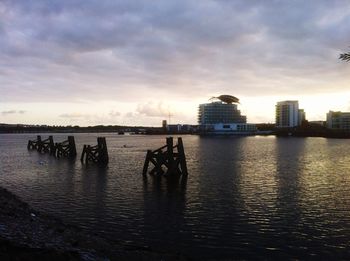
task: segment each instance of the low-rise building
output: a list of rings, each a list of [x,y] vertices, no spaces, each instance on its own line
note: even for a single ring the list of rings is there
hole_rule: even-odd
[[[248,132],[256,132],[257,130],[256,126],[255,124],[243,123],[216,123],[218,124],[214,124],[208,125],[205,127],[207,128],[206,130],[216,134],[225,134],[225,133],[229,134],[233,133],[240,134],[245,134]]]
[[[348,130],[350,131],[350,112],[333,111],[329,111],[327,114],[327,120],[326,125],[329,129]]]

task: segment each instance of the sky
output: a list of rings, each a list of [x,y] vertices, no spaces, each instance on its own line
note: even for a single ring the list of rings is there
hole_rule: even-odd
[[[339,60],[339,53],[350,51],[350,1],[321,1],[287,0],[283,1],[209,0],[138,0],[94,0],[0,0],[0,123],[44,124],[55,125],[135,125],[160,126],[162,118],[173,124],[197,124],[198,104],[208,102],[209,98],[223,94],[234,95],[240,99],[239,108],[251,123],[274,122],[276,101],[299,100],[299,107],[305,109],[307,120],[325,120],[328,110],[350,111],[350,63]]]

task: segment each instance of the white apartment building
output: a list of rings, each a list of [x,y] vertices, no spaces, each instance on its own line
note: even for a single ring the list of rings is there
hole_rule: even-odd
[[[298,101],[295,100],[291,101],[293,100],[289,101],[281,101],[277,103],[276,108],[276,127],[281,128],[286,128],[295,127],[301,124],[301,120],[299,120],[300,114]]]

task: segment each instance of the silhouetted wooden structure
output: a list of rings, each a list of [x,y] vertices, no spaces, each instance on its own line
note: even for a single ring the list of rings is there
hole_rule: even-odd
[[[36,140],[29,140],[28,142],[27,149],[30,150],[38,150],[39,146],[39,145],[41,142],[41,137],[42,136],[38,135]]]
[[[81,161],[86,164],[90,163],[88,162],[96,163],[100,165],[107,165],[109,160],[108,154],[106,141],[105,137],[99,137],[97,138],[97,142],[98,144],[96,146],[84,145],[83,150],[81,157]]]
[[[43,140],[42,140],[38,143],[38,147],[37,149],[39,153],[52,153],[54,151],[55,147],[53,140],[53,136],[49,136],[47,139]]]
[[[54,144],[52,135],[51,137],[50,135],[47,139],[43,140],[42,139],[40,135],[38,135],[36,140],[29,140],[27,146],[28,150],[36,150],[40,153],[47,153],[52,152],[53,148],[54,150]]]
[[[59,143],[55,143],[54,148],[51,152],[51,154],[58,158],[63,157],[71,158],[75,158],[77,154],[76,149],[75,141],[74,136],[68,136],[68,139],[64,141]]]
[[[181,175],[188,176],[187,167],[182,138],[179,137],[177,145],[173,146],[173,137],[167,137],[166,140],[166,145],[159,148],[153,151],[148,149],[143,169],[143,175],[145,176],[148,171],[149,164],[152,163],[154,166],[149,173],[153,175]]]
[[[348,61],[349,63],[350,59],[350,52],[346,53],[344,53],[340,54],[339,59],[346,61]]]

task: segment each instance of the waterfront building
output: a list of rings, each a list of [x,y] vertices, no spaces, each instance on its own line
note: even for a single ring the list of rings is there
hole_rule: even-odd
[[[256,131],[256,127],[255,124],[247,124],[246,116],[241,115],[241,113],[237,106],[239,99],[233,96],[227,95],[220,95],[222,96],[210,98],[211,102],[202,104],[199,105],[198,116],[198,121],[201,131],[210,133],[221,134],[249,134]]]
[[[346,130],[350,130],[350,112],[333,111],[329,111],[327,114],[327,117],[326,126],[331,129]]]
[[[180,124],[171,124],[167,125],[167,131],[172,132],[180,132],[182,128],[182,125]]]
[[[167,130],[168,127],[167,120],[162,120],[162,128],[165,130]]]
[[[298,101],[294,100],[290,100],[286,101],[281,101],[277,103],[276,108],[276,127],[281,128],[289,128],[293,127],[300,126],[305,119],[305,114],[304,110],[299,109],[299,105]]]
[[[311,125],[326,126],[326,122],[324,121],[309,121],[308,123]]]
[[[301,126],[306,120],[306,114],[304,110],[305,109],[299,109],[298,112],[298,126]]]

